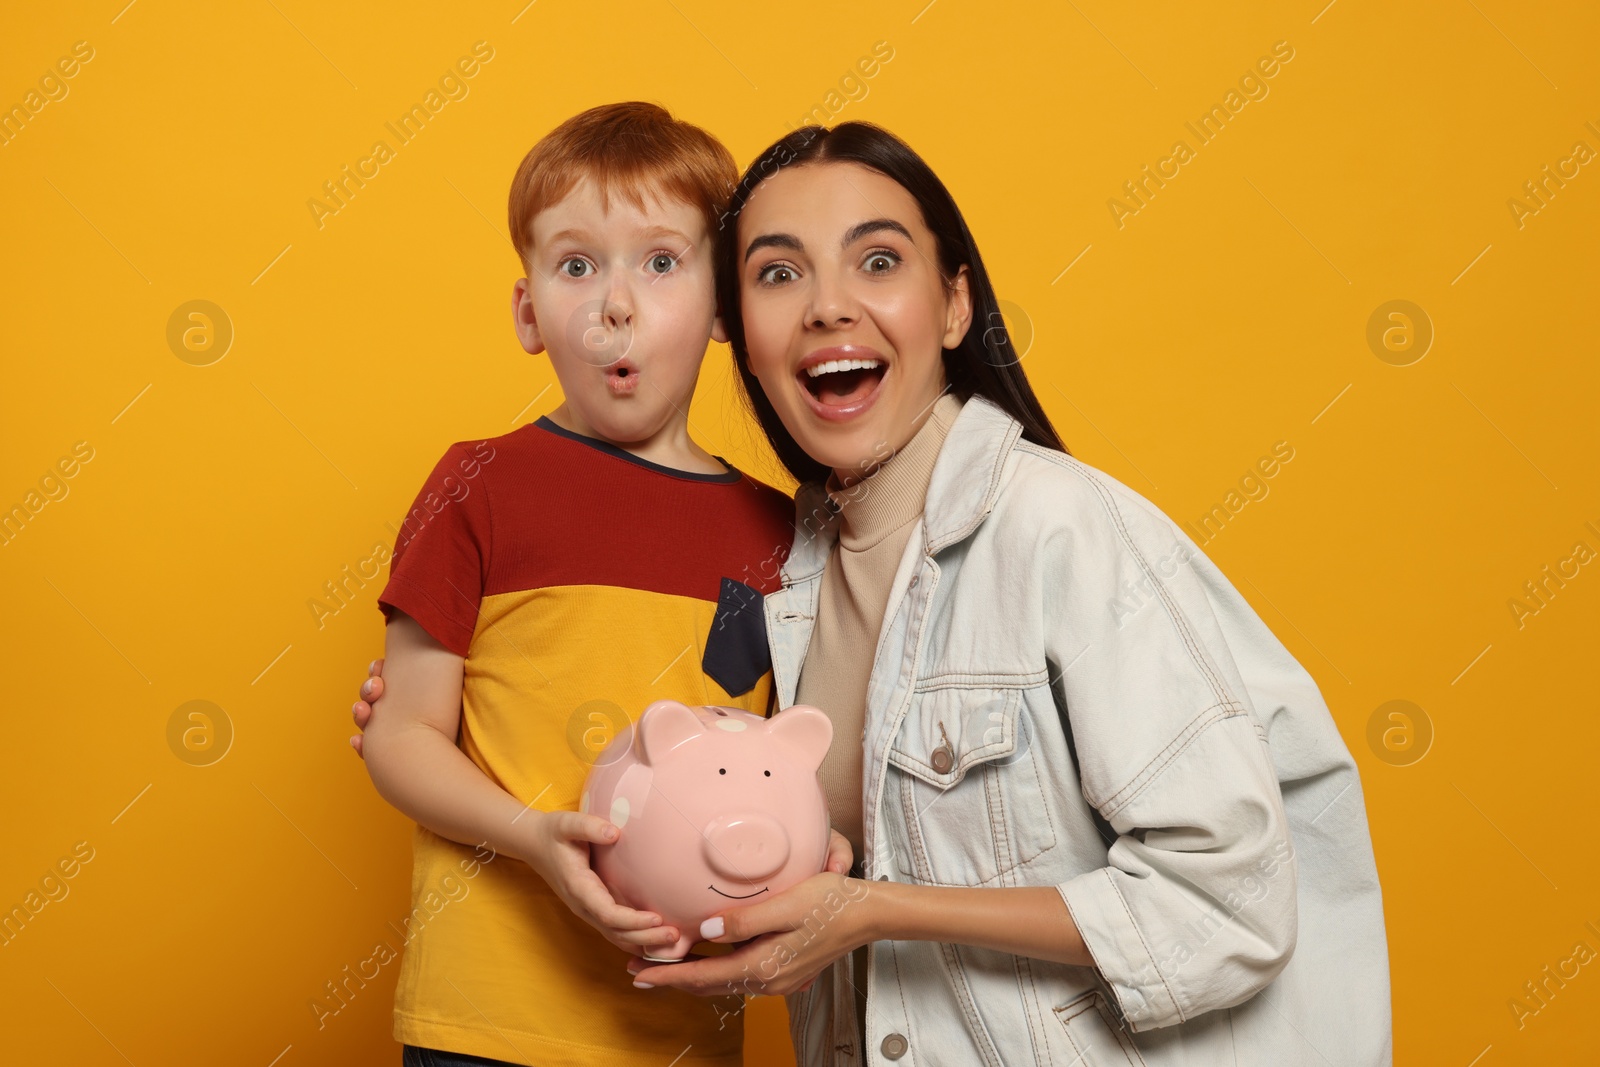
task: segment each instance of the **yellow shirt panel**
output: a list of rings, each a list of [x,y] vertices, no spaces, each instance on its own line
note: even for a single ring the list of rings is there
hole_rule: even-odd
[[[705,999],[669,989],[637,990],[625,967],[628,957],[570,911],[536,873],[517,860],[449,841],[419,827],[414,836],[413,906],[396,997],[396,1038],[406,1043],[549,1067],[672,1062],[739,1067],[743,1032],[739,998]],[[657,698],[729,706],[765,714],[771,694],[770,672],[741,697],[729,696],[700,666],[717,605],[710,601],[610,586],[572,585],[484,596],[465,669],[460,747],[493,780],[538,811],[576,810],[590,762],[611,736]]]

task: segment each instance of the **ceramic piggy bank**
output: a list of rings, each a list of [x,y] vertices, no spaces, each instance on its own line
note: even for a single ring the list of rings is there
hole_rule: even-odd
[[[590,770],[580,805],[582,811],[607,818],[622,830],[614,845],[592,845],[592,866],[619,903],[656,913],[682,933],[676,945],[655,947],[652,959],[681,960],[698,939],[701,921],[726,910],[780,892],[824,869],[829,835],[827,803],[816,773],[832,739],[832,722],[817,708],[797,704],[769,718],[725,707],[691,707],[675,701],[657,701],[611,741]]]

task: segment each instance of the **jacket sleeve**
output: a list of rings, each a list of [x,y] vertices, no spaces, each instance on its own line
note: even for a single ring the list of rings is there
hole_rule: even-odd
[[[1297,929],[1297,874],[1289,830],[1271,752],[1208,597],[1240,597],[1230,585],[1223,589],[1190,563],[1199,552],[1164,514],[1124,485],[1080,463],[1068,467],[1072,518],[1047,533],[1042,555],[1044,631],[1053,691],[1072,740],[1084,796],[1114,833],[1104,865],[1057,886],[1130,1030],[1165,1027],[1245,1001],[1277,977],[1294,951]]]

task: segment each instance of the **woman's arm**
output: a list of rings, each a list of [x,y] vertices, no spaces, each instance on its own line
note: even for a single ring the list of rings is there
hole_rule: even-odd
[[[651,966],[641,959],[628,962],[639,986],[670,985],[705,997],[737,990],[775,996],[804,989],[834,960],[869,942],[883,940],[922,940],[961,944],[1087,967],[1094,963],[1057,889],[1053,886],[992,888],[939,887],[846,878],[824,873],[759,904],[731,910],[702,924],[701,937],[716,943],[750,942],[727,955],[664,966]]]
[[[938,887],[878,881],[870,884],[863,942],[870,940],[922,940],[956,943],[1073,965],[1094,966],[1093,960],[1057,888],[1049,886],[992,888]]]
[[[534,868],[573,911],[625,951],[636,953],[646,946],[673,944],[679,937],[675,928],[661,925],[660,916],[618,905],[589,866],[589,844],[616,841],[619,829],[600,817],[572,811],[543,811],[528,807],[490,780],[457,746],[465,660],[442,646],[412,618],[397,610],[387,627],[384,672],[389,686],[366,722],[362,751],[376,790],[395,807],[441,837],[470,845],[485,844]]]

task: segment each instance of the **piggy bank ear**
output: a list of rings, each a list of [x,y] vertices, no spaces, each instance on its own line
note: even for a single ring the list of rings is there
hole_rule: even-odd
[[[704,728],[695,712],[681,702],[662,700],[653,703],[644,711],[639,724],[640,756],[646,764],[655,765],[673,748],[703,732]]]
[[[770,736],[789,747],[801,756],[807,769],[814,770],[819,767],[830,746],[833,734],[833,726],[826,713],[815,707],[804,705],[795,705],[778,713],[768,721],[766,728]]]

